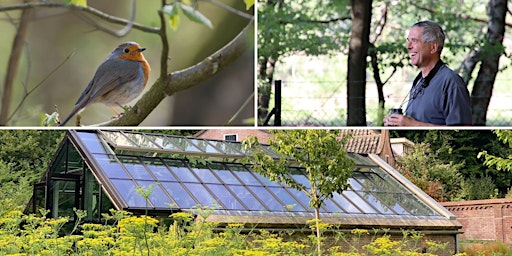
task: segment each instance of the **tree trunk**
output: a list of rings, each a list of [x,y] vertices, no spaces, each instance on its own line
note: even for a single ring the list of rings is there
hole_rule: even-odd
[[[271,96],[273,77],[276,62],[273,58],[269,57],[262,57],[259,63],[258,71],[259,79],[262,83],[258,85],[258,118],[257,122],[265,120],[265,119],[269,112],[269,104]]]
[[[488,7],[488,14],[489,18],[486,44],[484,48],[483,56],[487,56],[482,61],[478,75],[475,81],[471,95],[472,105],[473,125],[486,125],[486,116],[490,99],[492,95],[493,87],[499,66],[499,59],[504,51],[502,44],[505,30],[505,20],[507,9],[507,0],[489,0]]]
[[[369,39],[371,16],[372,0],[351,0],[351,6],[352,26],[349,44],[348,66],[347,83],[347,100],[348,104],[347,117],[347,125],[352,126],[366,126],[365,92],[366,80],[366,61],[369,45]]]

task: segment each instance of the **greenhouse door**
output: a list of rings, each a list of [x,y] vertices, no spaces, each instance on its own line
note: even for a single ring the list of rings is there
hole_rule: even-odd
[[[73,220],[75,216],[73,208],[79,209],[80,191],[80,176],[74,175],[53,175],[50,179],[50,187],[48,195],[49,197],[49,203],[48,207],[50,210],[50,214],[53,218],[64,217],[68,217]]]

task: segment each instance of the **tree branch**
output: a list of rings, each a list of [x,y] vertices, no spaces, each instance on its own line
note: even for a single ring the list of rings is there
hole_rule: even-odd
[[[17,10],[23,10],[43,7],[50,8],[66,8],[73,11],[80,11],[91,14],[105,21],[115,24],[124,25],[128,25],[132,23],[134,29],[137,29],[144,32],[153,33],[159,33],[160,29],[152,27],[145,26],[131,21],[107,14],[94,8],[87,6],[80,6],[76,5],[52,2],[30,2],[16,5],[0,6],[0,12],[12,11]]]
[[[26,35],[27,27],[28,29],[29,18],[32,11],[30,10],[23,10],[21,15],[20,22],[18,26],[16,35],[13,41],[12,47],[11,54],[8,61],[7,70],[4,82],[4,84],[0,115],[0,125],[5,126],[7,123],[9,115],[9,108],[12,100],[13,88],[13,84],[17,73],[18,67],[19,59],[21,55]]]
[[[472,17],[468,15],[460,13],[445,13],[451,15],[452,15],[456,17],[459,17],[466,20],[471,20],[486,24],[490,21],[484,19]],[[436,13],[438,12],[434,9],[429,8],[421,6],[415,3],[411,2],[411,4],[417,8],[428,12],[432,14]],[[510,27],[512,27],[512,23],[505,23],[505,26]]]
[[[137,126],[150,114],[165,97],[171,96],[177,92],[185,90],[197,85],[210,78],[225,68],[239,57],[248,49],[247,42],[253,42],[249,39],[254,34],[253,29],[253,19],[247,26],[228,44],[199,63],[186,69],[168,74],[165,79],[159,78],[134,106],[126,111],[120,118],[99,124],[101,126]]]

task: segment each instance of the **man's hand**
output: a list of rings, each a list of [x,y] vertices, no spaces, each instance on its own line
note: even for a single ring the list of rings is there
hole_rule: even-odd
[[[411,117],[403,115],[397,114],[389,114],[384,120],[384,126],[437,126],[434,124],[426,123],[418,121]]]

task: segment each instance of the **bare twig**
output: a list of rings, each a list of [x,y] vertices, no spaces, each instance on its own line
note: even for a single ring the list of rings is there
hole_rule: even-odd
[[[167,21],[165,18],[164,14],[162,10],[165,5],[166,5],[166,0],[162,0],[162,9],[160,10],[159,10],[158,14],[160,18],[161,26],[159,34],[160,38],[162,42],[162,47],[160,68],[160,80],[165,81],[167,77],[168,67],[169,48],[168,37],[167,39],[166,28]]]
[[[18,105],[11,115],[9,116],[8,121],[12,119],[12,118],[17,112],[21,107],[27,98],[47,80],[59,69],[75,54],[75,51],[71,53],[58,65],[45,77],[36,85],[31,89],[27,91],[26,89],[26,91]]]
[[[251,103],[252,100],[254,100],[254,92],[252,92],[242,105],[236,112],[224,125],[226,126],[231,125],[234,120],[239,116],[243,109],[245,109],[249,103]]]
[[[247,44],[247,38],[253,36],[253,21],[251,21],[231,42],[199,63],[186,69],[168,74],[165,80],[159,79],[153,85],[149,91],[145,93],[139,101],[131,108],[124,113],[120,118],[99,124],[102,126],[138,126],[166,96],[171,96],[177,92],[185,90],[199,84],[225,68],[240,56],[248,49]]]
[[[13,86],[14,80],[17,74],[18,69],[18,65],[25,39],[29,21],[30,16],[32,11],[28,9],[23,10],[21,15],[20,22],[17,29],[16,35],[13,41],[12,48],[8,63],[7,70],[4,82],[4,86],[3,91],[0,115],[0,125],[6,125],[8,120],[9,113],[9,109],[12,99],[13,90]]]
[[[120,30],[113,30],[105,27],[99,24],[94,20],[89,18],[84,15],[79,16],[84,20],[91,25],[95,27],[99,30],[106,33],[119,38],[126,36],[131,30],[133,27],[135,18],[136,8],[135,0],[132,0],[131,9],[132,7],[130,18],[125,26],[125,27]]]
[[[68,5],[63,3],[53,2],[29,2],[31,3],[26,3],[14,5],[0,6],[0,12],[12,11],[17,10],[23,10],[43,7],[50,8],[65,8],[76,11],[80,11],[91,14],[101,19],[114,24],[127,25],[131,23],[133,28],[144,32],[153,33],[159,33],[159,28],[150,27],[139,24],[131,21],[107,14],[96,9],[88,6]]]

